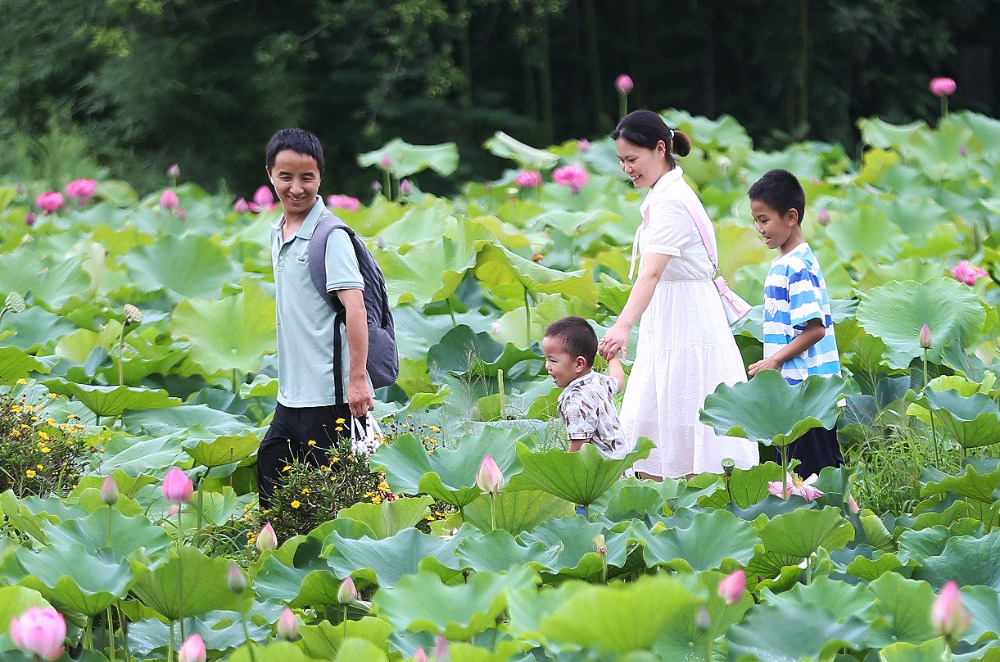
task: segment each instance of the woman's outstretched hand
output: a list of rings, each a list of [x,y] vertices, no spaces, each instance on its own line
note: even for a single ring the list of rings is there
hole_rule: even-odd
[[[609,360],[620,352],[622,358],[626,358],[628,340],[630,329],[622,328],[618,323],[612,326],[598,342],[598,352],[605,360]]]

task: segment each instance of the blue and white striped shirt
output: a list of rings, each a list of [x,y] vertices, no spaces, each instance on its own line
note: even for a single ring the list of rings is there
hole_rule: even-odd
[[[799,383],[811,375],[840,375],[840,363],[830,305],[824,276],[815,255],[807,243],[803,242],[788,253],[774,258],[764,283],[764,358],[769,357],[802,333],[810,319],[819,319],[825,328],[825,336],[805,352],[786,361],[781,367],[781,373],[791,385]]]

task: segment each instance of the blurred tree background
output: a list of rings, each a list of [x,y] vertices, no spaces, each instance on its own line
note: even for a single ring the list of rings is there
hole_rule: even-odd
[[[165,167],[179,162],[184,179],[245,196],[264,181],[263,150],[275,129],[296,124],[318,133],[328,153],[324,191],[365,196],[376,173],[358,168],[354,157],[397,136],[417,145],[455,140],[463,157],[459,173],[448,183],[421,176],[421,187],[441,192],[467,178],[490,179],[503,168],[480,145],[498,129],[539,147],[569,139],[606,136],[618,119],[614,77],[627,72],[636,82],[628,107],[676,108],[713,117],[727,112],[741,122],[761,148],[774,148],[803,139],[840,143],[855,153],[857,118],[876,115],[896,123],[935,119],[940,103],[926,88],[932,76],[950,76],[959,84],[950,105],[997,116],[1000,0],[613,0],[87,0],[0,0],[0,138],[0,166],[8,177],[27,182],[43,179],[58,187],[71,178],[101,174],[126,178],[144,192],[163,186]]]

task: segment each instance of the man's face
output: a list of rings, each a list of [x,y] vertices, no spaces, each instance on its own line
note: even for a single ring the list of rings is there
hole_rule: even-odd
[[[287,149],[277,153],[273,167],[268,169],[268,175],[280,201],[286,220],[303,220],[312,208],[316,198],[321,181],[318,165],[314,157]]]

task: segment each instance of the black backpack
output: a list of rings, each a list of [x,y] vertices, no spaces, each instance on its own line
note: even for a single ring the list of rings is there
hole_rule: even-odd
[[[364,243],[344,221],[325,210],[319,219],[309,241],[308,254],[310,275],[314,285],[321,296],[335,312],[334,339],[334,367],[336,396],[337,402],[345,402],[342,378],[341,333],[340,329],[346,312],[339,300],[326,291],[327,277],[325,259],[327,240],[332,230],[341,229],[347,233],[354,248],[364,284],[364,301],[367,313],[367,322],[369,337],[368,355],[366,368],[374,388],[379,388],[393,384],[399,373],[399,361],[392,314],[383,273]]]

